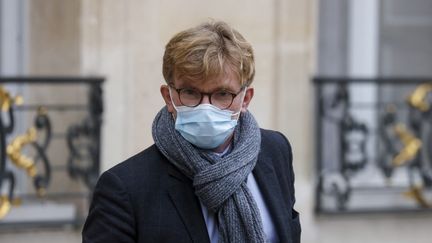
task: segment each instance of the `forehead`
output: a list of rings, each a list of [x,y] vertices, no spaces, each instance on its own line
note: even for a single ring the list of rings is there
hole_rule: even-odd
[[[220,89],[227,89],[235,91],[241,89],[241,84],[239,79],[232,72],[228,72],[220,76],[205,80],[183,78],[179,77],[174,79],[174,85],[178,88],[192,88],[197,89],[203,92],[213,91]]]

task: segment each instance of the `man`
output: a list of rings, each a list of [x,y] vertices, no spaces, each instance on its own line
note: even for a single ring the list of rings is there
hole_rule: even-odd
[[[163,74],[167,84],[161,86],[160,90],[166,105],[155,117],[152,130],[154,145],[102,174],[95,189],[88,217],[83,230],[83,242],[89,243],[102,242],[235,242],[300,242],[300,226],[298,213],[294,209],[294,179],[291,148],[287,140],[281,133],[260,129],[251,113],[247,109],[255,92],[251,84],[255,73],[253,49],[242,35],[223,22],[209,22],[181,32],[174,36],[166,46],[163,62]]]

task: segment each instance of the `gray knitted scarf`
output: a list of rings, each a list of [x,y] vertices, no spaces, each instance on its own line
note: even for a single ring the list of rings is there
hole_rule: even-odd
[[[246,183],[247,178],[255,166],[260,148],[261,139],[259,127],[251,113],[247,112],[241,114],[238,124],[235,129],[231,151],[222,157],[216,155],[210,151],[198,149],[185,140],[175,129],[175,122],[172,116],[165,107],[158,113],[153,122],[152,133],[156,145],[166,158],[186,176],[192,180],[196,195],[209,210],[218,215],[219,242],[243,243],[241,242],[260,243],[265,242],[263,227],[258,208]]]

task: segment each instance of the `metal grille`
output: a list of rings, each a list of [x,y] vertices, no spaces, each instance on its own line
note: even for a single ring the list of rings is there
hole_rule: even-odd
[[[432,78],[378,78],[374,79],[328,78],[316,77],[314,81],[316,89],[316,184],[316,213],[352,213],[416,211],[430,210],[432,204]]]
[[[100,141],[103,109],[102,92],[102,86],[104,79],[99,77],[0,77],[0,106],[1,110],[0,123],[0,229],[23,227],[63,226],[68,225],[81,227],[87,213],[90,196],[99,175],[100,165]],[[23,90],[24,94],[14,94],[8,91],[8,85],[13,85],[14,90]]]

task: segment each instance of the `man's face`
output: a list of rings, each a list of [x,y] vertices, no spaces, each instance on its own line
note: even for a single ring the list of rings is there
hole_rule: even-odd
[[[217,78],[211,80],[205,81],[193,81],[189,80],[175,79],[173,83],[174,88],[171,88],[171,92],[168,90],[170,89],[168,85],[161,85],[161,93],[167,106],[169,112],[173,114],[174,117],[176,117],[176,111],[172,104],[173,101],[175,106],[181,106],[184,105],[180,102],[179,95],[175,89],[183,89],[187,88],[196,90],[203,93],[211,93],[222,90],[227,91],[234,94],[238,94],[233,100],[232,104],[226,109],[235,112],[235,113],[239,111],[245,112],[253,96],[254,91],[253,88],[246,88],[246,91],[241,91],[242,88],[240,82],[232,72],[228,72],[227,74]],[[208,95],[204,95],[200,104],[210,104],[210,99]]]

